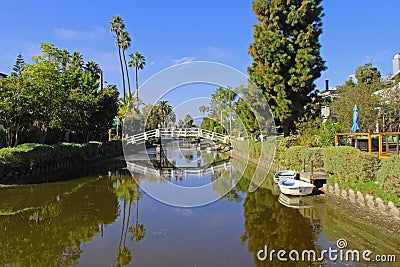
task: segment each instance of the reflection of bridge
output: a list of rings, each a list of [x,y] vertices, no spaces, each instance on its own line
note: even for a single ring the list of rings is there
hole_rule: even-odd
[[[192,167],[187,167],[165,168],[157,169],[152,166],[131,162],[127,162],[127,167],[130,171],[146,175],[158,176],[167,177],[173,177],[177,176],[182,177],[196,177],[201,178],[203,175],[220,173],[222,171],[228,171],[232,170],[232,164],[228,161],[223,161],[212,165],[206,168]]]
[[[202,138],[223,143],[228,143],[234,137],[227,135],[225,135],[206,130],[198,128],[169,128],[171,129],[165,128],[160,128],[133,135],[127,137],[127,144],[139,144],[144,143],[148,140],[152,138],[172,139],[177,138]]]

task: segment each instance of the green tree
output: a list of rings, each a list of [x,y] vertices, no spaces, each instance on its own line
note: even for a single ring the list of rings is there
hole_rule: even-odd
[[[22,83],[22,79],[18,77],[14,78],[8,78],[0,79],[0,124],[4,130],[5,134],[5,142],[8,147],[15,147],[19,142],[19,133],[25,128],[29,127],[29,121],[30,111],[32,108],[29,94],[27,94],[26,90]]]
[[[135,54],[130,54],[129,57],[130,57],[130,61],[128,62],[128,66],[130,67],[134,67],[135,69],[136,87],[136,96],[137,100],[139,98],[138,93],[138,72],[139,68],[141,71],[144,67],[146,63],[145,57],[141,54],[138,52],[133,53]]]
[[[14,65],[13,69],[12,76],[16,75],[19,76],[23,70],[24,69],[25,61],[23,58],[22,54],[21,53],[17,56],[16,63]]]
[[[357,104],[359,116],[359,126],[361,132],[373,132],[375,128],[378,117],[378,109],[380,97],[375,92],[383,87],[380,78],[380,74],[378,70],[369,63],[357,68],[355,78],[357,79],[357,83],[351,78],[343,85],[338,87],[339,99],[331,104],[332,111],[336,116],[338,120],[343,126],[345,130],[350,131],[353,123],[353,106]]]
[[[187,114],[184,119],[184,127],[189,128],[190,128],[194,126],[193,123],[193,119],[191,115],[189,114]]]
[[[124,93],[123,97],[126,101],[126,95],[127,95],[126,91],[125,80],[125,75],[123,63],[122,58],[120,42],[122,30],[123,32],[125,28],[125,25],[123,19],[119,16],[114,16],[111,21],[110,24],[111,24],[111,28],[110,32],[115,34],[114,37],[116,40],[116,45],[118,49],[118,52],[120,63],[122,77],[123,87],[123,93]]]
[[[169,105],[167,100],[163,100],[159,102],[158,109],[161,115],[161,127],[165,128],[167,127],[166,123],[169,115],[172,111],[172,107],[173,106]]]
[[[268,102],[277,123],[283,127],[284,136],[288,136],[293,125],[293,122],[304,115],[304,106],[312,101],[310,94],[315,88],[314,81],[321,76],[321,72],[325,69],[324,62],[320,55],[320,48],[319,37],[322,32],[322,23],[323,9],[321,5],[322,0],[290,0],[286,1],[274,0],[267,1],[263,0],[255,0],[253,4],[253,10],[259,23],[254,26],[254,41],[249,48],[249,53],[253,58],[253,64],[247,69],[251,79],[263,93]]]

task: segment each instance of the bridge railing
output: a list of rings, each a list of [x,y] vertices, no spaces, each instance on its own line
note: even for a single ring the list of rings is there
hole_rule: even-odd
[[[161,128],[133,135],[127,137],[127,144],[137,144],[142,143],[152,138],[180,138],[184,137],[189,138],[203,138],[213,140],[217,140],[220,142],[227,143],[234,138],[232,136],[220,134],[215,132],[210,131],[199,128]]]

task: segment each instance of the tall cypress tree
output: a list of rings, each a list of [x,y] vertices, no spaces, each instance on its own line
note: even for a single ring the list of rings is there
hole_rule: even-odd
[[[14,75],[15,75],[19,76],[21,73],[24,67],[25,63],[25,62],[21,53],[17,56],[16,61],[14,65],[13,70]]]
[[[322,0],[254,0],[253,9],[259,24],[254,25],[253,43],[249,46],[249,53],[253,58],[253,63],[248,69],[251,80],[262,90],[274,114],[277,125],[283,127],[284,136],[289,135],[293,122],[305,113],[305,105],[311,102],[311,94],[315,88],[314,81],[321,76],[321,72],[325,69],[324,62],[320,55],[320,48],[319,37],[322,32],[322,23],[323,9],[321,5]]]

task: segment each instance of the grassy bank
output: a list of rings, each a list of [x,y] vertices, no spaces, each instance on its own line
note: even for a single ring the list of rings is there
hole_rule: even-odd
[[[357,149],[350,147],[328,147],[324,148],[316,147],[294,146],[290,138],[276,138],[276,149],[274,159],[274,164],[284,168],[301,170],[303,159],[308,163],[312,160],[316,168],[324,168],[329,175],[328,183],[334,184],[337,183],[342,188],[357,190],[365,194],[371,194],[386,201],[392,201],[395,205],[400,206],[400,156],[394,156],[384,160],[379,160],[377,156],[365,153]],[[261,151],[262,146],[260,142],[250,140],[242,142],[249,142],[249,145],[237,144],[233,147],[241,154],[249,154],[250,157],[258,159]]]
[[[20,145],[14,148],[6,148],[0,149],[0,181],[5,182],[12,182],[12,179],[29,175],[40,172],[58,168],[64,166],[85,162],[102,157],[112,156],[113,155],[122,154],[122,146],[121,141],[113,141],[109,142],[91,142],[82,144],[70,143],[61,143],[54,145],[48,145],[32,143],[28,143]]]

